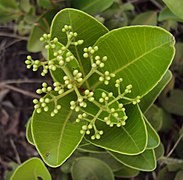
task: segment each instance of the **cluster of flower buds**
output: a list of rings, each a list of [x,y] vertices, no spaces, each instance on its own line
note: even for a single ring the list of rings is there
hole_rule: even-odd
[[[73,87],[73,83],[71,79],[69,79],[69,78],[66,74],[63,78],[65,85],[65,87],[66,85],[68,89],[72,89]]]
[[[103,68],[105,66],[104,62],[107,60],[107,56],[104,56],[102,59],[101,57],[97,55],[98,56],[95,56],[94,60],[95,58],[95,62],[94,62],[91,64],[92,68],[97,69],[99,66],[99,68]]]
[[[90,57],[91,56],[97,51],[98,51],[98,46],[94,46],[94,47],[89,46],[88,48],[84,48],[84,52],[83,57],[86,58]]]
[[[94,100],[94,96],[93,98],[94,94],[94,93],[88,90],[85,90],[84,92],[85,96],[83,96],[87,99],[89,100],[87,101],[93,102]]]
[[[78,34],[77,33],[72,31],[72,26],[68,25],[64,25],[63,29],[62,27],[62,32],[65,32],[67,35],[68,41],[70,41],[70,43],[76,46],[83,44],[84,40],[81,40],[73,41],[77,36]]]
[[[71,101],[70,104],[70,109],[72,110],[76,110],[74,111],[79,112],[82,107],[85,108],[86,108],[87,104],[88,103],[84,102],[84,98],[82,96],[78,98],[77,101]]]
[[[54,90],[57,92],[59,93],[57,94],[61,94],[64,93],[64,87],[60,82],[56,82],[52,85],[54,86]]]
[[[53,117],[58,113],[61,108],[61,105],[55,105],[55,107],[53,111],[52,111],[50,115],[52,116],[50,117]]]
[[[99,97],[99,102],[101,103],[108,102],[110,97],[114,96],[113,95],[113,93],[111,92],[107,94],[106,92],[102,92],[101,95],[100,99]]]
[[[50,102],[50,98],[41,98],[38,100],[39,99],[34,99],[33,102],[35,104],[34,107],[35,108],[37,113],[41,113],[42,111],[42,109],[46,112],[49,110],[48,105]]]
[[[110,80],[111,80],[111,78],[115,77],[115,74],[111,73],[108,72],[110,71],[105,71],[104,74],[99,77],[99,81],[103,82],[101,81],[103,81],[105,85],[108,85]]]
[[[102,138],[101,137],[102,134],[103,136],[103,131],[102,130],[98,130],[100,131],[93,129],[95,130],[95,134],[91,136],[92,141],[93,140]]]
[[[33,71],[37,71],[39,67],[41,64],[42,63],[38,60],[33,60],[31,56],[29,56],[31,55],[27,56],[27,58],[25,62],[25,64],[26,64],[28,69],[31,69],[29,68],[33,67]]]
[[[37,89],[36,92],[37,94],[48,93],[52,91],[52,87],[51,86],[47,86],[49,85],[45,82],[42,83],[42,88],[41,89]]]
[[[45,48],[46,49],[55,49],[56,47],[57,42],[58,44],[58,38],[55,37],[52,41],[51,39],[51,35],[49,34],[42,34],[44,35],[40,38],[40,42],[41,41],[46,43]]]
[[[136,98],[132,100],[132,103],[135,105],[139,103],[140,103],[140,98],[142,97],[138,96]]]
[[[82,77],[82,73],[77,70],[76,68],[74,71],[73,69],[73,76],[76,81],[76,82],[81,83],[83,79]]]

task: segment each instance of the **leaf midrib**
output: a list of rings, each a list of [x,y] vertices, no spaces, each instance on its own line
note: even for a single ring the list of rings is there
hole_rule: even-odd
[[[130,62],[126,64],[122,67],[113,72],[114,73],[116,74],[117,73],[121,71],[129,66],[133,64],[140,59],[145,56],[157,49],[163,47],[163,46],[168,44],[171,42],[167,42],[162,44],[158,46],[157,46],[146,52],[136,58]]]
[[[72,113],[72,111],[69,111],[69,112],[66,118],[64,123],[63,124],[63,125],[61,129],[60,136],[57,149],[57,164],[59,162],[60,148],[62,141],[65,128],[70,117]]]
[[[131,65],[133,64],[143,57],[149,54],[155,50],[164,46],[170,43],[169,41],[167,42],[155,47],[139,56],[131,61],[120,68],[115,70],[116,71],[110,72],[116,74],[127,68]],[[97,80],[97,84],[96,82],[92,87],[93,89],[95,87],[96,88],[102,83],[98,81]]]

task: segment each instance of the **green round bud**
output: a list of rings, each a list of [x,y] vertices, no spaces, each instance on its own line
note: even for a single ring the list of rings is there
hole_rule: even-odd
[[[34,99],[33,102],[35,104],[37,104],[39,102],[38,99]]]
[[[39,108],[35,111],[38,113],[41,113],[41,108]]]

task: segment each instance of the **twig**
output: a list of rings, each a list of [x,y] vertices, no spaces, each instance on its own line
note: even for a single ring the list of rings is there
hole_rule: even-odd
[[[29,39],[27,37],[23,37],[13,34],[5,33],[1,32],[0,35],[1,36],[10,37],[19,39],[27,41]]]
[[[10,138],[10,143],[15,153],[16,159],[18,164],[21,164],[21,161],[17,150],[13,140],[11,139]]]
[[[10,85],[5,84],[4,87],[6,88],[14,91],[22,94],[33,98],[40,98],[40,96],[34,93],[24,90],[18,88]]]
[[[28,79],[18,80],[14,79],[16,80],[6,80],[0,83],[0,87],[8,84],[15,84],[30,83],[41,83],[44,81],[40,79]]]
[[[166,158],[170,157],[173,152],[179,143],[180,141],[183,137],[183,132],[179,137],[174,145],[167,155]]]
[[[158,1],[152,0],[150,0],[154,5],[160,9],[164,8],[161,6],[162,5],[157,2]]]

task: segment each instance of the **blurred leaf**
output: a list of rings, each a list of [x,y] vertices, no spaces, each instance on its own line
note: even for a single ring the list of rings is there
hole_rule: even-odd
[[[123,165],[122,164],[122,168],[118,171],[114,172],[115,177],[124,178],[128,178],[137,176],[139,173],[139,171],[128,167]]]
[[[102,152],[104,153],[90,153],[90,156],[101,160],[105,162],[112,170],[112,171],[116,171],[120,170],[123,166],[123,164],[122,164],[118,161],[112,156],[108,153],[106,152]]]
[[[175,89],[170,92],[170,96],[166,98],[162,101],[161,100],[161,104],[166,111],[172,114],[174,114],[178,115],[183,116],[183,90]]]
[[[179,22],[183,21],[176,16],[166,7],[164,8],[163,8],[159,14],[158,19],[158,21],[162,22],[163,21],[170,20],[181,21]]]
[[[92,180],[96,179],[103,180],[114,180],[114,176],[111,169],[110,168],[107,164],[100,160],[95,158],[89,157],[79,157],[81,158],[77,158],[73,163],[71,173],[73,180]]]
[[[158,174],[157,180],[173,180],[175,176],[175,173],[169,172],[167,168],[168,167],[165,167],[159,171]]]
[[[110,7],[113,3],[113,0],[101,0],[103,1],[99,0],[72,0],[71,2],[71,6],[75,8],[79,9],[86,12],[90,14],[96,14],[101,12],[105,10]]]
[[[157,132],[158,131],[161,129],[163,122],[163,113],[162,109],[157,107],[156,105],[152,105],[145,114],[145,116],[146,116],[148,120]]]
[[[140,109],[141,109],[144,114],[150,107],[154,102],[161,92],[163,90],[170,80],[172,76],[171,72],[168,70],[161,80],[158,83],[153,89],[142,98],[139,105],[140,105]]]
[[[177,172],[174,180],[182,180],[183,178],[183,170],[178,172]]]
[[[39,158],[31,158],[19,166],[14,172],[11,178],[11,180],[20,180],[26,178],[26,180],[38,180],[36,179],[41,178],[45,180],[51,180],[51,176],[43,163]]]
[[[32,135],[31,121],[32,117],[31,119],[30,117],[26,125],[26,136],[27,140],[30,144],[34,145],[34,143]]]
[[[50,9],[52,6],[51,0],[37,0],[38,7],[39,5],[40,7]]]
[[[40,40],[40,38],[44,33],[48,33],[50,29],[50,25],[53,18],[57,11],[56,9],[49,11],[45,13],[38,18],[36,23],[33,26],[28,40],[27,47],[28,51],[33,52],[38,52],[42,50],[43,48],[43,44]]]
[[[6,170],[4,175],[4,179],[6,180],[10,180],[11,177],[14,172],[19,165],[17,163],[11,162],[10,161],[9,165],[11,168],[11,170]]]
[[[177,31],[178,26],[178,22],[174,20],[168,20],[164,22],[161,26],[163,28],[167,30],[167,31],[171,31],[172,29]]]
[[[120,162],[126,166],[137,170],[144,171],[153,171],[156,167],[156,161],[155,157],[154,150],[145,150],[143,153],[136,155],[131,156],[127,155],[125,155],[113,152],[110,151],[109,153]]]
[[[163,0],[163,1],[174,14],[178,17],[182,19],[183,19],[183,12],[181,7],[183,7],[183,1],[181,0],[176,0],[176,2],[175,4],[175,0]]]
[[[177,70],[181,72],[183,71],[183,43],[182,42],[178,42],[178,44],[177,42],[175,46],[176,50],[176,51],[174,59],[174,63],[172,65],[173,69]]]
[[[19,4],[21,9],[25,12],[28,13],[31,9],[33,6],[30,4],[30,0],[20,0],[20,4]],[[27,17],[27,14],[26,15]]]
[[[160,143],[158,147],[154,149],[156,158],[157,160],[163,156],[164,154],[164,147],[162,143]]]
[[[16,0],[0,0],[0,5],[4,6],[6,8],[10,8],[14,9],[18,8],[18,2],[17,4]]]
[[[157,12],[155,11],[147,11],[145,12],[140,14],[135,17],[131,23],[131,25],[152,25],[156,26],[157,24]]]

